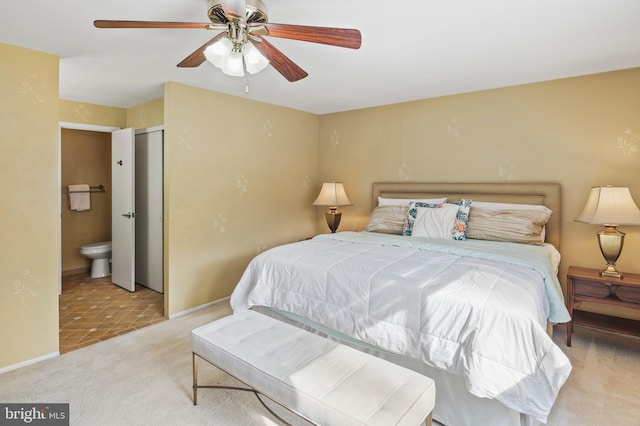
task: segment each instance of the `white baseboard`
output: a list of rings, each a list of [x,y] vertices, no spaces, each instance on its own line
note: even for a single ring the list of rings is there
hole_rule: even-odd
[[[13,370],[42,361],[52,358],[60,356],[60,352],[55,352],[40,357],[29,360],[24,361],[7,367],[0,368],[0,374]]]
[[[228,303],[230,298],[231,297],[226,297],[222,299],[221,299],[191,308],[190,309],[173,314],[169,314],[169,319],[173,319],[181,317],[202,309],[204,309],[217,304],[224,303]]]

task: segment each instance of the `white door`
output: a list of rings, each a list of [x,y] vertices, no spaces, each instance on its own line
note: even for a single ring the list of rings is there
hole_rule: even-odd
[[[136,254],[135,278],[137,283],[163,294],[163,134],[163,130],[139,132],[135,137],[135,189],[136,193],[135,202],[136,221],[135,238],[136,244],[135,248]]]
[[[112,282],[130,291],[135,291],[135,131],[131,128],[112,132],[112,272]]]

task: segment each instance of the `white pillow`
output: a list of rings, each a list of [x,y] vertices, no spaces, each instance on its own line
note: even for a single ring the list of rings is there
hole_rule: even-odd
[[[408,205],[412,202],[421,202],[431,204],[441,204],[446,202],[448,198],[426,199],[414,199],[392,198],[388,198],[378,197],[378,206],[389,205]]]
[[[411,233],[411,237],[419,237],[437,239],[452,239],[452,231],[455,226],[458,209],[458,205],[448,204],[443,204],[436,207],[416,207],[416,218]]]

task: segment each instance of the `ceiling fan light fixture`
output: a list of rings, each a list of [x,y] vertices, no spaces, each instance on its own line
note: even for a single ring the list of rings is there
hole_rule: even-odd
[[[243,48],[243,55],[247,72],[253,74],[257,73],[261,71],[269,65],[269,60],[262,55],[258,50],[251,42],[246,42]]]
[[[233,48],[233,44],[229,38],[225,37],[215,43],[209,46],[205,49],[204,54],[207,60],[217,67],[222,68],[226,62],[228,57],[231,52]]]

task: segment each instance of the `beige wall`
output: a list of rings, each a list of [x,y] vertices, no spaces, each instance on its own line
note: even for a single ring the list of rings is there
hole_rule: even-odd
[[[563,283],[569,264],[600,268],[605,265],[594,234],[602,227],[573,222],[584,206],[590,186],[611,185],[629,186],[636,203],[640,204],[640,68],[622,71],[452,96],[322,116],[320,120],[320,171],[322,180],[343,180],[354,207],[344,207],[341,230],[361,230],[366,225],[371,208],[371,183],[377,181],[451,181],[455,182],[552,181],[562,183],[563,198],[561,253],[563,257],[560,274]],[[624,250],[618,262],[619,270],[640,273],[640,227],[620,226],[621,230],[627,233]]]
[[[59,102],[59,121],[64,122],[79,123],[87,125],[117,127],[122,128],[126,127],[127,121],[127,111],[126,109],[73,101],[60,99]]]
[[[140,129],[160,126],[164,124],[164,99],[158,99],[125,109],[66,100],[59,100],[60,112],[60,121],[65,122],[77,123],[96,126],[108,126],[122,128],[131,128]]]
[[[313,235],[315,211],[311,204],[319,189],[317,152],[319,116],[204,90],[175,83],[167,83],[165,87],[165,243],[168,249],[165,261],[165,287],[168,291],[169,306],[164,310],[171,315],[228,296],[251,258],[265,249]]]
[[[92,186],[103,185],[104,192],[90,192],[91,209],[84,211],[75,211],[70,209],[68,194],[64,193],[61,198],[61,242],[62,270],[63,274],[77,272],[88,269],[91,264],[91,260],[81,254],[79,249],[82,245],[111,240],[111,133],[67,129],[61,129],[61,185],[64,189],[70,184],[86,183]]]
[[[58,195],[60,191],[58,184],[58,57],[52,55],[0,43],[0,165],[0,343],[0,368],[58,352]]]
[[[126,127],[128,128],[143,129],[164,125],[164,99],[162,98],[126,109]]]

